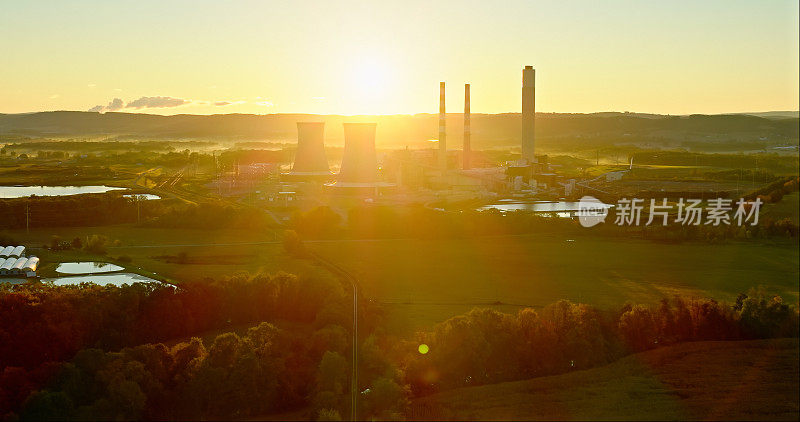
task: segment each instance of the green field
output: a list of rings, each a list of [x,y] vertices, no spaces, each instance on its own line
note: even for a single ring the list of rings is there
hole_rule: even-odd
[[[120,263],[128,270],[179,284],[201,280],[207,277],[218,278],[232,275],[242,271],[250,273],[285,271],[301,275],[312,274],[330,276],[326,271],[307,260],[293,258],[286,253],[281,242],[275,240],[274,233],[239,230],[216,230],[137,228],[128,225],[117,226],[41,229],[31,230],[29,234],[22,230],[9,231],[7,235],[28,246],[32,253],[39,255],[42,259],[40,274],[45,277],[58,275],[53,272],[57,262],[84,260],[107,261],[124,255],[131,258],[131,263]],[[107,256],[90,255],[83,251],[50,252],[42,249],[42,245],[49,243],[51,236],[56,235],[68,240],[93,234],[104,235],[112,241],[119,240],[120,246],[109,246]],[[182,264],[167,261],[166,256],[176,257],[180,254],[185,254],[188,263]]]
[[[796,224],[800,223],[800,192],[794,192],[784,196],[778,203],[772,204],[767,204],[763,205],[763,210],[761,215],[777,220],[785,218],[789,218]]]
[[[799,250],[791,240],[775,242],[748,241],[716,245],[695,243],[669,244],[582,235],[571,238],[548,234],[533,236],[489,237],[453,240],[384,240],[310,241],[307,246],[352,272],[359,280],[365,297],[382,304],[386,311],[388,331],[401,335],[409,335],[478,306],[489,307],[508,312],[515,312],[522,307],[542,307],[562,299],[591,304],[601,308],[616,308],[626,302],[651,303],[674,294],[733,301],[740,292],[762,285],[794,304],[798,303]],[[331,277],[330,273],[310,260],[290,257],[271,232],[254,232],[239,230],[175,230],[140,228],[121,225],[92,228],[72,228],[19,230],[6,233],[26,245],[42,258],[41,276],[53,276],[57,262],[84,260],[112,261],[121,256],[130,257],[131,263],[120,263],[128,270],[178,284],[233,275],[242,271],[250,273],[285,271],[298,274]],[[120,245],[109,247],[107,256],[94,256],[82,251],[49,252],[40,248],[55,234],[67,239],[101,233]],[[176,263],[174,259],[181,254],[186,258],[185,263]]]
[[[796,304],[798,300],[798,264],[800,260],[797,244],[790,241],[774,243],[748,242],[717,245],[693,243],[681,244],[664,244],[641,240],[608,239],[587,235],[569,239],[556,235],[480,238],[435,241],[415,240],[393,240],[310,243],[310,247],[349,270],[358,277],[365,296],[384,304],[388,312],[389,330],[399,334],[408,334],[479,306],[492,306],[500,310],[513,312],[523,306],[541,307],[562,299],[587,303],[603,308],[618,307],[625,302],[652,303],[674,294],[709,297],[729,301],[735,300],[737,294],[760,285],[782,295],[785,301]]]
[[[606,366],[562,375],[452,390],[414,400],[408,418],[422,420],[711,420],[797,420],[799,412],[797,398],[800,391],[798,376],[798,339],[774,340],[731,342],[702,342],[682,344],[633,355]]]

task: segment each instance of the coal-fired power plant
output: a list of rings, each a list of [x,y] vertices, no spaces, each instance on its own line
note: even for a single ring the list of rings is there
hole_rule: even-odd
[[[323,176],[330,175],[329,167],[324,148],[324,122],[297,122],[298,140],[297,149],[294,162],[291,170],[289,174],[295,176]]]
[[[535,162],[535,136],[534,132],[535,128],[535,69],[531,66],[526,66],[523,70],[522,97],[522,158],[530,164]]]
[[[375,146],[376,123],[344,123],[345,144],[341,168],[337,178],[336,186],[345,187],[366,187],[377,183],[377,160]]]
[[[471,143],[470,116],[470,84],[465,84],[464,116],[463,141],[463,169],[465,170],[470,169],[471,164],[470,162],[471,148],[470,141]]]
[[[439,129],[438,142],[439,146],[438,161],[438,167],[443,174],[447,169],[447,159],[446,152],[447,154],[446,137],[446,122],[445,99],[445,82],[440,82],[439,111]]]

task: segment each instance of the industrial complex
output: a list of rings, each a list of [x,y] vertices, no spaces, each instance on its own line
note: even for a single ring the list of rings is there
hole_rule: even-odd
[[[413,197],[421,201],[487,199],[503,195],[524,196],[545,195],[554,198],[570,195],[575,186],[575,180],[564,180],[551,170],[546,156],[535,154],[535,68],[526,65],[522,72],[522,90],[521,159],[500,166],[487,164],[475,159],[471,143],[470,84],[464,85],[463,134],[462,149],[447,149],[447,115],[445,105],[445,81],[439,84],[438,144],[435,149],[399,150],[377,154],[375,144],[377,123],[343,123],[344,145],[340,169],[332,171],[326,155],[324,135],[326,130],[324,122],[297,122],[297,148],[291,170],[281,175],[276,191],[269,195],[269,200],[285,204],[306,192],[315,196],[326,191],[331,194],[356,194],[380,197],[387,200]]]

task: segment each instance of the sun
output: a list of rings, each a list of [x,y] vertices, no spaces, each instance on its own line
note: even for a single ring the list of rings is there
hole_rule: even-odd
[[[355,96],[365,100],[369,100],[381,98],[389,91],[392,73],[391,67],[383,60],[376,56],[367,56],[359,58],[355,61],[351,70],[351,88]]]

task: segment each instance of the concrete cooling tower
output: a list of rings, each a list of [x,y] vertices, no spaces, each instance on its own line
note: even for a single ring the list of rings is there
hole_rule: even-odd
[[[331,174],[329,168],[324,148],[324,122],[297,122],[298,138],[297,150],[292,168],[289,174],[293,176],[326,176]]]
[[[345,144],[341,168],[335,185],[344,187],[349,186],[356,187],[374,185],[377,181],[377,162],[375,144],[376,123],[344,123]]]

